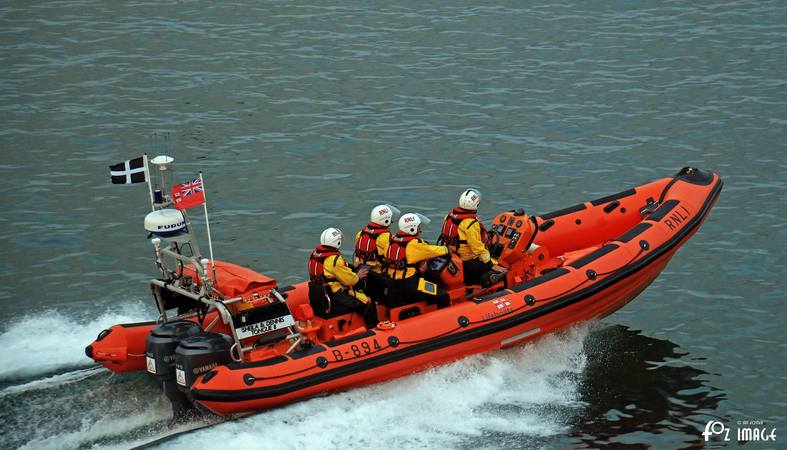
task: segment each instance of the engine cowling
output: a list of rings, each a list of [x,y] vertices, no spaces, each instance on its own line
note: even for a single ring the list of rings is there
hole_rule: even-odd
[[[146,359],[147,371],[159,378],[173,378],[175,371],[175,352],[181,340],[202,332],[201,327],[195,323],[190,321],[175,321],[164,323],[157,326],[151,331],[146,340]]]
[[[201,327],[196,323],[188,321],[174,321],[157,325],[150,333],[146,340],[146,363],[148,372],[154,376],[165,394],[169,399],[172,405],[174,419],[179,420],[190,417],[195,411],[190,401],[178,388],[175,378],[175,368],[176,350],[181,341],[202,332]]]
[[[219,365],[230,363],[232,359],[230,351],[233,344],[232,338],[228,335],[216,333],[203,333],[198,335],[189,337],[181,341],[175,352],[175,361],[176,381],[181,391],[187,391],[198,377]]]

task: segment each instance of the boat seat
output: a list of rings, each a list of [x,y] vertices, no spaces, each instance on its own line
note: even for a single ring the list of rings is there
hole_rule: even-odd
[[[349,330],[366,325],[362,315],[355,313],[350,313],[325,319],[316,317],[313,321],[320,323],[319,328],[316,332],[320,341],[326,341],[332,339],[334,336],[347,333]]]
[[[428,312],[435,311],[437,308],[435,304],[428,305],[426,301],[422,301],[390,309],[389,314],[390,320],[393,322],[404,320],[408,318],[424,314]]]
[[[314,343],[317,339],[317,333],[322,326],[322,320],[315,318],[313,308],[308,304],[301,304],[292,311],[297,324],[298,331],[310,341]]]

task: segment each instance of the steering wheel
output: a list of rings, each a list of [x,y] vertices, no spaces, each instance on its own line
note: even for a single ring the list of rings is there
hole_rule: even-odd
[[[489,230],[486,235],[484,244],[494,258],[498,258],[502,253],[504,247],[500,245],[501,235],[495,230]]]
[[[485,244],[486,245],[488,249],[497,244],[499,244],[500,240],[500,234],[495,230],[489,230],[486,235]]]

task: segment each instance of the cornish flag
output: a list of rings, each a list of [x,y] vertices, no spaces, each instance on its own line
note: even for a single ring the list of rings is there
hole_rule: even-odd
[[[111,171],[111,180],[112,184],[124,184],[141,183],[146,181],[146,175],[143,156],[134,159],[125,161],[111,166],[109,166]]]
[[[185,183],[173,186],[172,191],[172,198],[176,209],[183,210],[206,203],[205,193],[203,189],[203,184],[201,176],[197,178]]]

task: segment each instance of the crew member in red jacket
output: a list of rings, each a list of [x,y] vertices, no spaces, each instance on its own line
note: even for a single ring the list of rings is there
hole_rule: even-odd
[[[493,270],[497,263],[490,255],[485,243],[487,232],[483,224],[477,217],[477,212],[481,199],[481,192],[473,188],[464,190],[459,199],[458,206],[452,209],[446,217],[443,224],[439,241],[459,255],[463,262],[464,279],[466,284],[479,284],[492,285],[505,275],[502,270]]]
[[[381,204],[371,210],[370,222],[356,234],[354,257],[353,260],[356,267],[368,266],[370,272],[364,282],[364,291],[376,301],[381,301],[384,296],[386,281],[384,277],[382,263],[386,254],[391,236],[390,226],[394,215],[399,213],[398,209],[386,204]]]
[[[368,268],[362,268],[356,273],[349,267],[339,251],[343,240],[343,235],[341,231],[335,228],[328,228],[321,233],[320,244],[311,254],[308,265],[310,278],[309,287],[310,303],[316,315],[324,318],[328,318],[352,312],[356,312],[363,315],[368,327],[372,327],[378,324],[376,306],[363,292],[355,289],[360,280],[364,279],[368,273]]]
[[[393,292],[389,292],[387,306],[394,307],[425,300],[437,303],[439,309],[450,305],[450,297],[445,290],[421,276],[425,270],[427,260],[448,254],[450,250],[445,246],[431,245],[419,237],[422,230],[421,224],[426,218],[417,214],[409,213],[403,215],[399,221],[399,232],[391,240],[386,255],[384,266],[386,273],[393,281]]]

